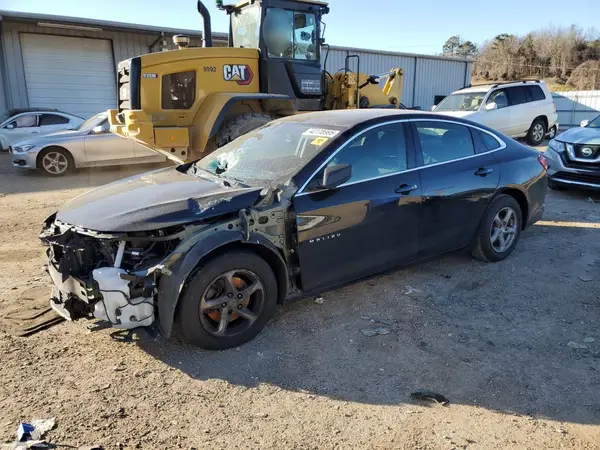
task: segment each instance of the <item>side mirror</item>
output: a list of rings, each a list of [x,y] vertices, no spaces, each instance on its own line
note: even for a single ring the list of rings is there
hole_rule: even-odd
[[[95,127],[91,130],[92,132],[92,134],[100,134],[105,132],[104,127],[100,125]]]
[[[582,122],[581,120],[580,127],[587,127],[590,122],[590,120],[583,120]]]
[[[498,108],[497,103],[493,102],[486,104],[485,109],[488,111],[497,110]]]
[[[320,187],[326,189],[334,189],[346,182],[351,178],[352,174],[352,167],[347,164],[340,164],[332,166],[326,168],[324,172],[323,178],[320,184]]]
[[[7,125],[4,127],[7,129],[13,129],[15,128],[15,124],[13,123],[11,123]]]
[[[433,105],[431,108],[431,111],[434,111],[436,109],[437,105]]]

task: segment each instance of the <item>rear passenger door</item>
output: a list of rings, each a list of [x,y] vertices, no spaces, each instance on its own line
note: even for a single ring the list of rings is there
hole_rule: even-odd
[[[528,131],[533,121],[537,116],[535,107],[532,107],[530,90],[525,86],[519,86],[515,87],[506,88],[509,100],[510,119],[511,119],[509,135],[519,137],[525,135]]]
[[[68,129],[70,126],[70,120],[66,117],[56,114],[51,114],[46,113],[40,114],[39,127],[40,135],[45,135],[59,131]]]
[[[500,180],[500,167],[494,156],[493,151],[501,148],[502,144],[493,136],[478,129],[454,122],[435,120],[422,120],[412,122],[417,150],[417,163],[423,167],[419,170],[422,190],[422,219],[419,240],[420,248],[419,257],[427,257],[464,247],[471,241],[490,200],[494,195]],[[490,140],[486,145],[480,133],[485,133]]]

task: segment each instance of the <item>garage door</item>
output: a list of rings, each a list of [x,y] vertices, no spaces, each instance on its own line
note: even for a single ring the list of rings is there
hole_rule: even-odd
[[[28,98],[30,107],[45,107],[54,108],[86,118],[99,112],[116,107],[115,74],[111,43],[107,40],[32,34],[21,34],[21,42]]]

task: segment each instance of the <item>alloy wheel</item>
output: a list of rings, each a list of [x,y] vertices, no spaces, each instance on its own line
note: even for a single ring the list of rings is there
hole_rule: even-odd
[[[492,248],[498,253],[503,253],[509,249],[510,249],[514,242],[517,234],[517,213],[510,207],[503,207],[496,215],[492,223],[490,234],[490,240]]]
[[[253,271],[238,269],[221,274],[210,283],[203,293],[200,304],[200,321],[205,330],[216,337],[231,337],[239,334],[251,328],[261,315],[265,305],[265,289],[261,280]]]
[[[67,157],[63,153],[51,151],[45,154],[42,159],[42,165],[45,170],[49,173],[56,175],[62,174],[67,170],[69,163]]]
[[[553,139],[556,135],[556,128],[555,126],[551,128],[548,134],[548,138],[550,139]]]
[[[542,124],[538,123],[534,125],[532,135],[534,139],[536,142],[540,142],[543,140],[544,134],[544,128]]]

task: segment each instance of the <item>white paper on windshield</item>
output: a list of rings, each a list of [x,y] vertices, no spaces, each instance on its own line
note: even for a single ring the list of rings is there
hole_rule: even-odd
[[[303,136],[310,136],[319,137],[332,138],[339,134],[341,132],[338,130],[327,129],[319,128],[310,128],[303,133]]]

